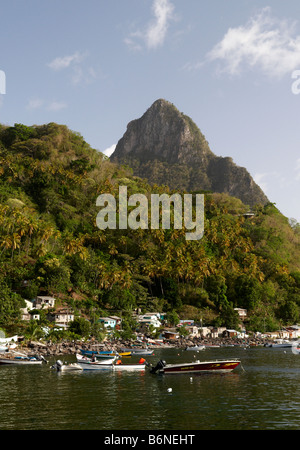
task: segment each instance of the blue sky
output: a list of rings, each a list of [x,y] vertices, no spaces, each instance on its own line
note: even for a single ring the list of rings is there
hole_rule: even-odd
[[[92,147],[107,153],[125,133],[128,122],[139,117],[160,97],[173,103],[181,111],[192,118],[206,137],[213,152],[219,156],[231,156],[237,164],[246,168],[284,215],[300,220],[300,2],[296,0],[213,0],[209,2],[200,0],[49,0],[0,0],[0,35],[1,41],[0,68],[6,75],[5,95],[0,76],[0,122],[6,124],[23,123],[29,125],[55,122],[69,126],[73,130],[79,132]]]

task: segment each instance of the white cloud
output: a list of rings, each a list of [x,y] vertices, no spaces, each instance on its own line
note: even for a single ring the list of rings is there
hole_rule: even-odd
[[[257,67],[265,74],[272,77],[281,77],[291,73],[295,69],[300,67],[300,35],[295,33],[296,23],[271,16],[271,8],[267,7],[262,9],[259,14],[253,17],[243,26],[233,28],[229,28],[222,40],[208,53],[207,57],[209,61],[217,61],[221,62],[220,72],[226,72],[232,75],[236,75],[241,73],[243,69],[248,67],[252,68]]]
[[[27,106],[27,109],[32,110],[38,109],[42,107],[44,103],[44,101],[42,99],[38,98],[33,98],[35,99],[30,99]]]
[[[265,192],[267,192],[268,188],[268,183],[266,180],[266,178],[271,174],[265,173],[256,173],[253,178],[256,184]]]
[[[71,72],[71,81],[74,86],[81,84],[89,84],[96,79],[98,75],[96,71],[93,67],[86,64],[82,64],[86,59],[88,55],[88,52],[81,53],[76,51],[74,54],[55,58],[54,60],[47,64],[48,67],[57,72],[67,69]]]
[[[170,0],[153,0],[152,9],[154,16],[154,20],[142,31],[136,31],[131,33],[124,41],[131,49],[136,50],[142,50],[142,45],[137,42],[138,40],[142,40],[149,49],[154,49],[160,46],[164,43],[167,33],[169,26],[170,21],[174,18],[173,14],[174,10],[174,7]]]
[[[40,98],[34,98],[29,100],[27,105],[26,108],[33,111],[34,110],[41,109],[49,111],[59,111],[63,109],[67,108],[67,104],[61,101],[57,101],[47,102],[44,99]]]
[[[59,111],[66,108],[67,106],[67,104],[63,102],[53,101],[48,105],[47,110],[52,111]]]
[[[82,62],[86,55],[86,54],[81,53],[77,52],[72,55],[62,57],[58,57],[54,59],[54,60],[47,64],[47,66],[56,71],[62,70],[67,68],[74,64],[78,64]]]
[[[153,6],[152,8],[155,16],[155,20],[148,28],[146,34],[146,43],[149,48],[155,48],[163,43],[165,39],[167,32],[170,20],[172,19],[174,7],[169,0],[154,0]]]
[[[110,157],[115,150],[116,146],[116,144],[115,144],[111,146],[110,147],[103,151],[101,152],[104,154],[109,157],[109,155]]]

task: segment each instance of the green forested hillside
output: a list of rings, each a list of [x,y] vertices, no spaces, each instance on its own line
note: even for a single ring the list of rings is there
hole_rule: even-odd
[[[206,325],[219,325],[236,326],[237,319],[233,307],[247,308],[250,318],[247,328],[255,330],[275,329],[281,325],[300,321],[300,224],[291,225],[272,203],[254,208],[254,216],[245,218],[248,207],[239,200],[224,194],[205,194],[205,234],[201,241],[185,241],[185,230],[99,230],[96,226],[96,199],[100,193],[113,193],[117,197],[119,185],[128,185],[128,195],[135,193],[167,193],[169,188],[156,186],[151,187],[142,179],[132,176],[130,169],[112,163],[100,153],[90,147],[80,135],[61,125],[51,123],[47,125],[30,127],[18,124],[13,127],[0,126],[0,328],[11,331],[23,329],[20,320],[20,307],[24,306],[24,299],[33,299],[37,294],[54,295],[61,302],[71,305],[78,315],[98,317],[110,311],[130,311],[138,306],[145,310],[176,311],[183,317],[202,319]]]

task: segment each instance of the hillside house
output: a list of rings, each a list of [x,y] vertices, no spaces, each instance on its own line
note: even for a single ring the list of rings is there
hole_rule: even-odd
[[[199,328],[196,326],[187,326],[185,327],[189,334],[189,337],[198,337],[199,335]]]
[[[147,314],[139,316],[138,321],[139,324],[142,325],[152,325],[156,328],[160,328],[162,324],[161,323],[157,316],[157,314],[149,313],[147,313]]]
[[[41,308],[47,309],[54,308],[55,306],[55,298],[47,296],[37,296],[33,303],[33,308],[38,309],[43,309]]]
[[[117,321],[115,318],[109,317],[101,317],[100,319],[99,317],[99,322],[101,325],[102,323],[105,328],[110,328],[114,329],[116,327]]]
[[[247,309],[239,308],[234,308],[234,310],[238,313],[240,320],[245,321],[243,320],[247,319]]]
[[[60,327],[65,329],[68,328],[70,322],[74,320],[74,314],[72,310],[68,308],[63,308],[54,312],[54,319],[56,326]]]
[[[25,321],[29,321],[33,318],[32,317],[29,311],[33,309],[33,302],[29,301],[30,300],[25,300],[26,306],[25,308],[21,308],[21,320]]]
[[[121,326],[122,322],[122,319],[120,317],[116,316],[109,316],[109,319],[115,320],[115,329],[117,330],[121,330],[122,324]]]

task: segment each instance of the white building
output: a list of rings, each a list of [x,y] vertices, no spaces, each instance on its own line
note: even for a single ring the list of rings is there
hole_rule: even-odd
[[[141,325],[152,325],[156,328],[160,328],[162,325],[160,321],[157,316],[157,314],[147,313],[147,314],[139,316],[138,321]]]
[[[37,296],[33,304],[34,308],[39,309],[43,309],[41,308],[47,309],[54,308],[55,304],[55,298],[47,296]]]
[[[64,308],[64,309],[57,310],[54,315],[54,319],[55,323],[58,327],[65,328],[65,329],[68,328],[70,322],[74,320],[74,315],[72,311],[68,308]]]

